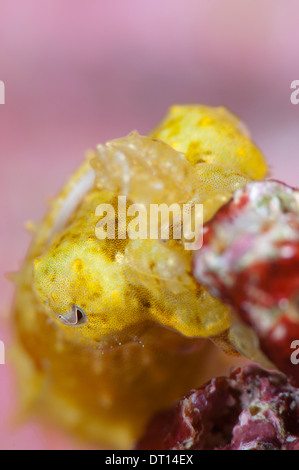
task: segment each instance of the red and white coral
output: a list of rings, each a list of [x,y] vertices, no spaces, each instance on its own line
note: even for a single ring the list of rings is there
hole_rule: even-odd
[[[194,275],[197,280],[208,288],[212,294],[230,305],[232,309],[240,318],[254,329],[259,339],[261,349],[276,366],[299,384],[299,365],[291,363],[292,342],[299,339],[299,307],[298,303],[299,287],[299,191],[277,181],[250,182],[243,188],[236,191],[231,201],[221,208],[213,219],[205,225],[203,247],[194,254]]]
[[[192,450],[299,450],[299,389],[294,387],[283,374],[265,371],[256,366],[248,366],[243,369],[234,370],[229,377],[221,377],[215,378],[198,390],[193,390],[174,407],[156,415],[149,424],[145,434],[137,445],[138,449],[168,450],[168,449],[181,450],[187,449]]]

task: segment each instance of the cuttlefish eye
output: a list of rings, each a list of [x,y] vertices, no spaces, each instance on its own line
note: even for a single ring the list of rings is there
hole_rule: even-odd
[[[87,316],[83,309],[76,305],[73,305],[70,310],[66,315],[57,315],[57,318],[65,325],[73,327],[77,327],[82,326],[86,324],[88,320]]]

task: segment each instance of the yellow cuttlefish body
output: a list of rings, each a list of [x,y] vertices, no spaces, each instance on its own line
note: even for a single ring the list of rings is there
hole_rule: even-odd
[[[15,356],[18,367],[24,404],[50,416],[91,441],[120,448],[131,448],[150,417],[155,411],[171,404],[190,389],[201,384],[201,364],[204,360],[206,343],[202,338],[224,338],[230,327],[230,313],[227,308],[196,283],[192,275],[192,251],[185,249],[181,239],[136,239],[127,237],[99,240],[95,230],[100,220],[96,208],[102,204],[109,204],[116,210],[118,195],[126,195],[128,204],[140,204],[147,208],[152,203],[203,203],[203,218],[206,222],[230,198],[232,193],[251,179],[263,179],[267,169],[262,155],[251,141],[244,126],[239,119],[224,109],[199,106],[174,106],[160,125],[148,136],[141,136],[136,132],[98,147],[71,177],[59,195],[53,200],[49,212],[36,229],[28,255],[18,276],[14,315],[16,338]],[[116,219],[116,227],[122,222]]]

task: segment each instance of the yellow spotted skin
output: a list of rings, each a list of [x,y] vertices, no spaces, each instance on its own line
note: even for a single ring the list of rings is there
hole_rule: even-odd
[[[172,403],[192,388],[201,384],[206,342],[200,338],[218,337],[224,348],[234,349],[225,338],[230,325],[230,311],[196,283],[192,275],[192,252],[184,249],[180,240],[169,240],[164,243],[151,239],[98,240],[94,230],[100,218],[95,215],[97,205],[109,202],[116,210],[117,192],[93,184],[75,206],[64,225],[55,225],[65,204],[91,168],[93,153],[73,175],[53,202],[45,218],[37,227],[28,255],[18,276],[14,315],[16,335],[15,357],[18,368],[24,405],[52,418],[86,439],[116,448],[131,448],[154,412]],[[238,129],[238,120],[226,111],[198,106],[176,106],[152,135],[184,153],[197,179],[195,199],[203,204],[205,221],[209,220],[238,187],[242,187],[251,178],[260,178],[265,174],[266,165],[259,151]],[[87,321],[81,325],[65,322],[75,305],[86,314]],[[122,139],[121,144],[126,146],[126,139]],[[140,194],[137,186],[135,194]]]
[[[128,327],[147,320],[157,321],[161,324],[175,329],[187,336],[207,337],[221,333],[229,327],[229,312],[218,300],[214,299],[203,289],[199,290],[198,286],[191,274],[191,252],[175,247],[173,243],[161,244],[156,240],[98,240],[95,235],[95,226],[99,219],[94,215],[97,205],[102,202],[114,204],[114,198],[95,189],[87,195],[65,230],[56,235],[44,254],[34,259],[33,266],[33,289],[44,309],[55,321],[57,315],[66,315],[73,304],[77,305],[85,310],[89,323],[75,330],[60,324],[66,334],[83,341],[83,338],[98,342],[105,339],[109,336],[118,334]],[[176,262],[184,265],[184,269],[178,278],[160,275],[155,272],[155,266],[168,261],[173,256]]]
[[[186,154],[186,158],[194,165],[203,162],[220,164],[239,171],[243,173],[252,179],[262,179],[265,175],[267,171],[267,166],[261,153],[248,136],[248,132],[245,126],[240,119],[223,107],[193,106],[173,106],[167,116],[156,128],[151,134],[155,138],[160,139],[167,143],[177,150]]]
[[[101,203],[113,203],[113,196],[95,189],[89,193],[73,216],[66,229],[56,235],[45,253],[34,260],[33,285],[35,291],[49,314],[65,315],[74,304],[80,306],[85,312],[88,318],[87,325],[70,332],[74,336],[78,335],[93,340],[98,341],[110,334],[116,333],[123,330],[127,326],[146,319],[146,315],[141,316],[136,307],[137,299],[131,295],[121,269],[114,257],[124,251],[126,240],[104,240],[100,242],[95,236],[95,226],[99,219],[95,214],[96,207]],[[66,331],[69,331],[69,327],[63,326]],[[126,314],[129,307],[130,315]]]

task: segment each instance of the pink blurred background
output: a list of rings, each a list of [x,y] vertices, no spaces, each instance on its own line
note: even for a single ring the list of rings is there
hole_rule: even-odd
[[[201,103],[226,106],[241,116],[251,129],[253,137],[268,159],[273,176],[296,186],[299,181],[299,107],[290,103],[290,83],[299,77],[299,2],[295,0],[165,0],[89,0],[51,0],[40,2],[36,0],[0,0],[0,78],[6,85],[6,104],[0,106],[0,203],[1,207],[0,228],[1,239],[0,252],[1,273],[0,284],[0,335],[8,351],[10,343],[9,317],[14,288],[4,277],[4,273],[17,270],[21,264],[31,238],[24,230],[24,221],[39,220],[46,210],[46,199],[57,192],[71,172],[80,164],[86,150],[101,142],[124,135],[134,129],[146,134],[163,117],[170,105],[181,103]],[[33,421],[15,428],[15,388],[12,370],[7,359],[6,365],[0,365],[0,449],[79,448],[79,444],[55,430],[46,429]]]

